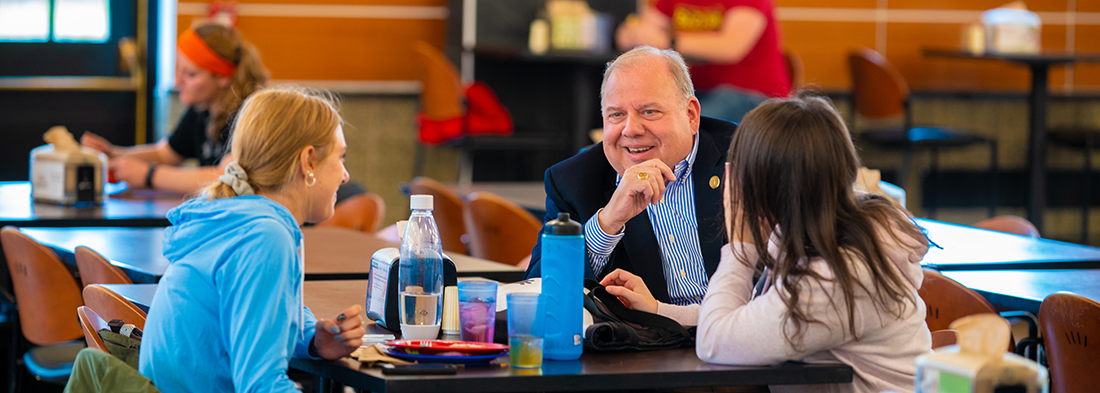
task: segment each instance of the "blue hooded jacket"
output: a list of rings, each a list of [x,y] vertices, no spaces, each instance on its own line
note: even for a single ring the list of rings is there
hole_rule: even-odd
[[[301,250],[302,234],[295,219],[285,207],[267,198],[253,195],[212,200],[201,197],[193,199],[170,211],[167,217],[173,225],[165,230],[164,255],[171,263],[159,283],[146,323],[140,355],[139,370],[163,392],[298,392],[286,373],[290,357],[310,358],[308,348],[314,336],[316,318],[302,303],[304,268]]]

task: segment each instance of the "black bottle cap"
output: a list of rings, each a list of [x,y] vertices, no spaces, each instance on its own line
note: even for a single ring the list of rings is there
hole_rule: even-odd
[[[558,218],[547,222],[544,227],[544,233],[550,235],[581,235],[583,232],[583,226],[577,222],[570,219],[569,213],[565,212],[559,212]]]

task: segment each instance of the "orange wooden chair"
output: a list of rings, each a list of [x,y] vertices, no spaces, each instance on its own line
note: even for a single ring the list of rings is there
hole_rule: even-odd
[[[462,198],[454,191],[436,180],[426,177],[416,177],[403,188],[407,195],[420,194],[434,195],[434,205],[433,216],[437,224],[441,238],[443,251],[454,252],[468,255],[466,243],[463,238],[467,236],[463,215],[463,205]]]
[[[999,315],[997,311],[986,299],[976,292],[934,270],[923,268],[924,276],[922,285],[918,292],[920,296],[925,303],[927,312],[926,323],[930,331],[936,331],[950,329],[950,324],[956,320],[963,317],[976,314],[987,313]],[[1010,340],[1008,352],[1016,352],[1015,339]]]
[[[84,337],[77,315],[77,308],[83,305],[80,293],[80,287],[73,276],[54,252],[13,227],[0,228],[0,240],[7,262],[13,285],[19,323],[13,325],[13,335],[22,334],[28,341],[38,346],[25,351],[22,360],[28,371],[38,379],[57,384],[64,384],[67,380],[78,352],[85,347],[84,341],[74,341]],[[13,390],[18,384],[18,372],[16,367],[8,367],[15,375],[9,375]],[[10,348],[9,364],[16,364],[20,348]]]
[[[146,313],[140,309],[131,302],[115,292],[100,285],[93,284],[84,288],[83,293],[84,303],[98,314],[106,320],[121,319],[126,323],[133,324],[143,330],[146,317]]]
[[[119,268],[113,265],[104,257],[90,248],[83,246],[76,248],[74,253],[81,279],[84,286],[95,284],[132,284],[131,279]]]
[[[936,349],[956,344],[957,342],[957,330],[951,329],[945,329],[941,330],[936,330],[931,332],[932,342],[932,348]]]
[[[421,86],[421,113],[416,117],[420,127],[418,135],[419,142],[415,155],[413,176],[421,176],[427,146],[446,142],[460,150],[459,177],[461,183],[468,184],[472,181],[473,160],[470,150],[482,147],[476,146],[477,138],[470,138],[482,135],[495,134],[499,136],[513,135],[514,128],[510,114],[489,87],[483,83],[474,82],[465,87],[461,81],[458,70],[439,49],[423,41],[414,41],[412,47],[416,66],[419,70]],[[506,148],[514,140],[507,140],[502,147]]]
[[[989,146],[991,155],[990,164],[991,183],[989,189],[994,191],[997,168],[997,140],[964,131],[947,127],[913,127],[909,105],[909,89],[903,77],[880,53],[868,48],[861,48],[849,54],[849,63],[853,85],[852,94],[853,110],[863,118],[874,121],[902,119],[902,126],[881,128],[865,130],[859,134],[860,139],[881,149],[902,151],[902,161],[898,169],[896,184],[903,188],[907,186],[912,153],[919,150],[928,150],[931,154],[931,172],[936,172],[938,150],[942,148],[960,147],[984,144]],[[996,193],[990,195],[989,216],[993,217],[996,200]]]
[[[1048,366],[1052,379],[1050,392],[1059,393],[1094,391],[1100,384],[1100,374],[1096,371],[1100,365],[1100,348],[1096,345],[1100,337],[1100,303],[1078,295],[1064,292],[1060,292],[1048,296],[1041,304],[1039,317]],[[1091,335],[1093,342],[1091,348],[1088,343]]]
[[[1002,215],[980,221],[972,225],[975,227],[997,231],[1015,234],[1037,238],[1041,237],[1037,228],[1029,221],[1021,217],[1010,215]]]
[[[85,339],[89,348],[93,348],[110,353],[98,331],[104,329],[109,329],[108,323],[92,309],[86,306],[80,306],[77,311],[81,324]]]
[[[368,233],[375,233],[380,227],[385,214],[385,203],[380,195],[373,193],[366,193],[347,198],[336,205],[333,217],[316,225],[319,226],[334,226],[357,230]]]
[[[517,265],[529,255],[537,242],[541,223],[536,217],[521,207],[500,196],[486,192],[477,192],[467,195],[465,203],[465,217],[466,229],[470,236],[471,255],[476,257],[513,265]]]
[[[934,331],[948,329],[950,324],[957,319],[969,315],[984,313],[998,313],[987,300],[974,291],[932,269],[924,269],[924,279],[919,294],[926,304],[928,313],[926,320],[929,330]]]

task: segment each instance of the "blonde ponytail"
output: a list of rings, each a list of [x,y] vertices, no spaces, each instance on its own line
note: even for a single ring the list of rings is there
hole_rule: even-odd
[[[238,196],[231,186],[216,180],[215,182],[208,186],[203,193],[210,200],[235,197]]]

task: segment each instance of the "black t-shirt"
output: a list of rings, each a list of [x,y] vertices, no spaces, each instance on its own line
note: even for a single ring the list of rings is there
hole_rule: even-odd
[[[209,111],[199,111],[191,107],[184,115],[178,124],[175,130],[168,138],[168,144],[176,153],[185,158],[196,158],[201,166],[210,166],[217,165],[227,150],[229,127],[224,127],[221,131],[221,142],[215,142],[208,139],[206,133],[207,124],[210,120]]]

